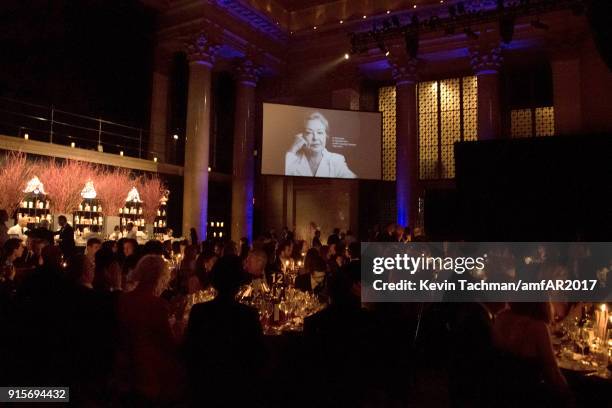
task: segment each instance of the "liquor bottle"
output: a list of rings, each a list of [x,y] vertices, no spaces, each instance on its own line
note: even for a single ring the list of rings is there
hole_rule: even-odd
[[[79,224],[80,220],[78,215],[76,215],[74,220],[75,224]]]
[[[98,205],[98,211],[101,212],[102,212],[102,206],[100,205]]]
[[[48,200],[46,200],[46,203],[45,208],[48,209],[50,208],[50,204]]]
[[[139,207],[138,212],[139,215],[143,214],[142,213],[142,207]]]
[[[158,217],[161,216],[161,213],[159,209],[157,211],[157,215]]]
[[[29,200],[31,201],[28,201],[28,208],[31,209],[33,208],[33,203],[34,205],[33,201]]]
[[[93,207],[93,212],[97,212],[97,205],[94,204]]]
[[[119,214],[123,214],[123,208],[119,208]]]
[[[83,204],[81,204],[83,203],[79,204],[79,211],[83,211]]]

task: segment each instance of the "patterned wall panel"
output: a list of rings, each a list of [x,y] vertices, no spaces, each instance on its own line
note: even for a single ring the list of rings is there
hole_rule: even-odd
[[[555,131],[554,126],[554,107],[541,107],[535,109],[536,125],[536,136],[553,136]]]
[[[511,111],[511,137],[515,138],[532,137],[532,114],[531,109],[517,109]]]
[[[465,141],[470,141],[477,140],[477,108],[478,104],[477,93],[477,76],[471,76],[469,77],[463,77],[463,88],[463,137]]]
[[[382,137],[382,164],[383,180],[394,181],[396,177],[396,91],[395,86],[388,86],[379,89],[378,105],[379,109],[382,113],[383,132]]]
[[[419,83],[418,88],[419,110],[419,157],[420,179],[432,179],[437,178],[438,158],[438,135],[439,131],[438,126],[438,84],[435,80],[430,82]]]
[[[440,178],[454,178],[454,143],[461,140],[461,92],[460,90],[461,80],[458,78],[445,80],[440,82],[440,98],[441,120],[441,160],[442,162]]]

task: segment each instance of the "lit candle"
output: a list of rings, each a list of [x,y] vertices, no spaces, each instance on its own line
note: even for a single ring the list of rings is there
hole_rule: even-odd
[[[600,310],[596,311],[596,336],[604,340],[605,340],[607,325],[609,318],[607,307],[605,303],[600,305]]]

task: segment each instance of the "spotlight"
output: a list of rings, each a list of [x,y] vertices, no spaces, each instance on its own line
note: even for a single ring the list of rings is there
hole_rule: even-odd
[[[350,58],[349,54],[347,53],[344,54],[344,59],[347,60]]]
[[[468,27],[464,29],[464,33],[467,34],[465,35],[471,39],[478,39],[478,35],[470,28]]]
[[[29,134],[28,133],[24,133],[24,138],[25,140],[29,140]]]
[[[388,56],[389,52],[388,48],[386,46],[382,40],[378,39],[376,41],[378,47],[382,53],[386,56]]]
[[[174,134],[173,137],[174,140],[178,140],[179,138],[178,134]]]
[[[398,16],[392,16],[392,22],[395,27],[398,28],[401,26],[400,20],[399,20]]]
[[[538,19],[531,22],[532,27],[533,27],[537,29],[548,30],[549,28],[549,26],[545,23]]]

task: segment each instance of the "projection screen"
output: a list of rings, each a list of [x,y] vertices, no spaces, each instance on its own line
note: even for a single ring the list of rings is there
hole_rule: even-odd
[[[381,179],[381,143],[382,115],[378,112],[365,112],[342,110],[321,109],[288,105],[264,103],[263,112],[262,174],[324,178],[371,179]]]

